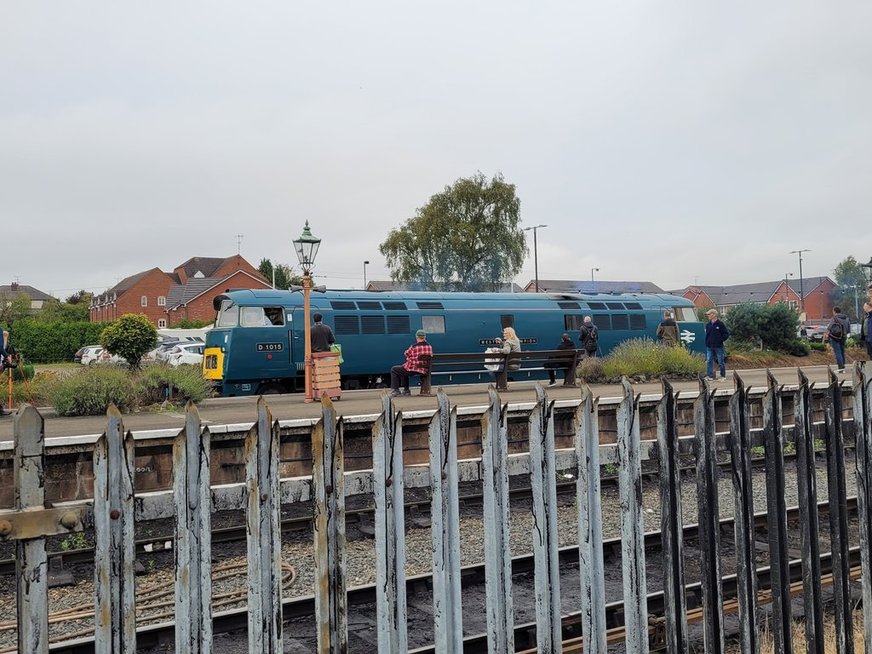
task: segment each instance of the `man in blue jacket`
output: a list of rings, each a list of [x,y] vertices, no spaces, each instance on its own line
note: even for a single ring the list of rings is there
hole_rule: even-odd
[[[718,317],[718,313],[715,309],[711,309],[705,313],[709,319],[705,327],[706,360],[707,372],[706,380],[714,380],[714,371],[713,369],[714,359],[717,358],[720,374],[720,379],[725,379],[725,365],[724,342],[728,339],[730,334],[726,326]]]

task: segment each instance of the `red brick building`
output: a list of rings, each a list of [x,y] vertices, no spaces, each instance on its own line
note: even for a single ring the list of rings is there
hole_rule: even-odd
[[[765,282],[727,286],[690,286],[685,289],[672,292],[691,300],[698,308],[716,308],[723,313],[732,307],[744,303],[754,303],[772,305],[785,301],[798,312],[803,305],[806,315],[805,320],[812,321],[827,320],[832,316],[833,300],[833,290],[837,288],[835,282],[827,276],[803,278],[802,289],[804,304],[800,298],[800,285],[799,280]]]
[[[90,320],[95,323],[113,320],[127,313],[143,313],[159,328],[170,327],[184,319],[209,320],[214,319],[213,298],[228,288],[271,288],[266,279],[239,254],[226,258],[194,257],[178,266],[170,274],[155,268],[127,277],[104,293],[93,297],[90,309]]]

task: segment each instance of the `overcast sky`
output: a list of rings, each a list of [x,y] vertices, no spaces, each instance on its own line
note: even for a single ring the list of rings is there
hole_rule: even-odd
[[[364,259],[369,280],[389,278],[377,245],[445,185],[480,171],[516,183],[524,225],[547,224],[538,237],[539,279],[589,279],[592,266],[601,280],[650,280],[665,288],[771,280],[799,270],[793,249],[811,248],[802,261],[805,276],[828,274],[848,254],[866,262],[872,251],[872,4],[865,1],[717,2],[376,2],[9,3],[0,22],[0,208],[4,228],[0,284],[17,280],[64,298],[80,288],[100,291],[129,275],[157,266],[168,271],[191,256],[225,257],[236,253],[240,233],[242,254],[256,266],[262,257],[296,265],[292,243],[307,218],[322,244],[315,272],[332,288],[362,287]],[[532,238],[529,256],[517,282],[533,278]]]

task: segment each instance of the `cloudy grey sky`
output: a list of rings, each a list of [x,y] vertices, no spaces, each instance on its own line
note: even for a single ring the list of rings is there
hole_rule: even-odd
[[[872,254],[872,4],[865,1],[717,2],[384,2],[293,3],[287,2],[11,3],[0,22],[0,202],[5,242],[0,283],[18,280],[63,297],[80,288],[100,290],[153,265],[169,270],[191,256],[230,256],[243,233],[241,253],[256,265],[261,257],[295,264],[291,243],[307,218],[323,241],[315,272],[333,288],[361,287],[364,259],[369,279],[388,278],[378,244],[431,196],[461,176],[499,171],[518,188],[525,225],[548,224],[539,234],[539,278],[586,279],[595,266],[601,279],[645,279],[667,288],[776,279],[797,270],[796,248],[812,248],[804,257],[804,275],[828,274],[849,253],[864,261]],[[517,282],[533,277],[532,251]]]

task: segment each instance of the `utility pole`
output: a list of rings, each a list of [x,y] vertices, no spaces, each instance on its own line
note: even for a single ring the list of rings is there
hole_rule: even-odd
[[[538,263],[537,240],[537,229],[548,227],[544,223],[530,227],[524,228],[524,231],[532,230],[534,238],[534,270],[535,288],[535,292],[539,293],[538,276]]]
[[[241,254],[241,243],[245,235],[241,234],[237,234],[236,236],[237,242],[237,254]]]
[[[812,251],[809,249],[798,249],[800,250],[791,251],[790,254],[798,254],[799,262],[799,270],[800,292],[800,302],[801,312],[805,313],[804,312],[804,291],[803,284],[802,261],[802,253]]]

